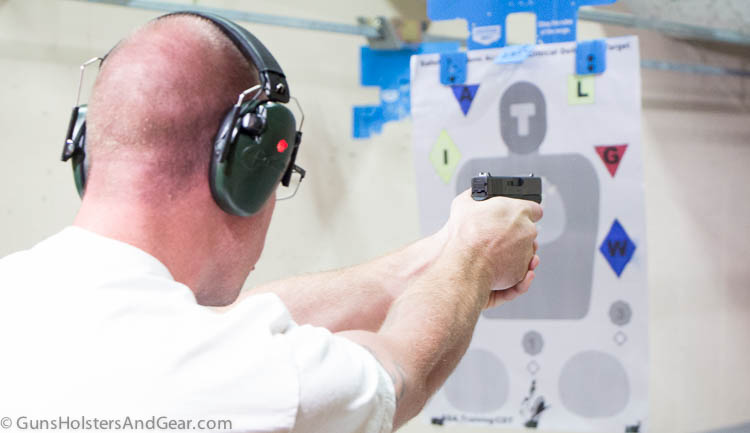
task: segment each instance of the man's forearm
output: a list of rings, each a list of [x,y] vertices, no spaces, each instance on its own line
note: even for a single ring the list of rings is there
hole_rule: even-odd
[[[365,330],[376,331],[380,328],[393,301],[403,293],[409,282],[420,276],[434,261],[442,249],[442,237],[439,233],[415,242],[397,251],[366,263],[343,269],[299,276],[262,285],[244,293],[238,301],[247,296],[269,292],[277,294],[288,308],[296,322],[326,327],[333,332],[348,330]]]
[[[372,352],[392,377],[397,398],[397,410],[394,422],[397,428],[420,411],[426,400],[443,382],[458,362],[468,346],[475,325],[482,307],[486,305],[492,280],[471,263],[472,257],[451,255],[443,257],[410,284],[408,289],[393,304],[382,327],[376,334],[359,331],[344,332],[340,334],[362,345]]]

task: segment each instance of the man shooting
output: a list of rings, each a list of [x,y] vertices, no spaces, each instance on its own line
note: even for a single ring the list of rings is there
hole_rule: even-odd
[[[241,287],[260,256],[275,204],[275,189],[286,166],[282,168],[258,209],[241,216],[229,211],[214,182],[217,137],[233,132],[221,126],[241,93],[260,84],[262,92],[250,96],[253,122],[267,113],[269,123],[248,138],[261,143],[275,116],[269,97],[281,88],[264,86],[262,71],[229,35],[232,27],[195,14],[179,13],[152,21],[119,43],[106,58],[97,77],[86,116],[86,177],[82,203],[73,225],[33,247],[0,260],[0,325],[4,347],[0,402],[4,415],[109,417],[158,415],[178,418],[229,419],[234,431],[355,432],[388,432],[414,417],[455,367],[467,348],[481,310],[509,301],[529,289],[537,264],[535,223],[543,216],[539,204],[500,197],[475,203],[466,192],[454,200],[448,222],[440,231],[389,255],[351,268],[292,278],[258,287],[237,300]],[[270,152],[286,153],[288,148],[276,141]],[[205,307],[232,305],[221,313]],[[253,164],[267,156],[253,156]]]

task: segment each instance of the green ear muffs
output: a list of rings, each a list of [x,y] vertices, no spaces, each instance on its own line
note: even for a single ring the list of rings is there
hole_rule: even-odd
[[[293,163],[293,156],[299,143],[295,119],[291,111],[282,104],[266,101],[251,101],[245,103],[238,109],[234,108],[227,114],[216,138],[211,160],[209,181],[213,198],[224,211],[238,216],[250,216],[261,209]]]
[[[290,172],[299,142],[294,115],[286,106],[272,102],[251,101],[243,104],[239,110],[232,109],[226,116],[215,141],[210,166],[209,183],[214,199],[223,210],[234,215],[249,216],[257,212],[270,197],[277,185],[283,180],[288,184],[289,179],[283,179]],[[80,105],[73,110],[62,157],[63,161],[71,160],[75,183],[79,196],[83,197],[89,166],[85,146],[87,105]]]
[[[249,62],[258,70],[259,90],[266,96],[263,101],[254,100],[234,105],[225,117],[214,141],[210,164],[209,183],[213,198],[224,211],[238,216],[249,216],[257,212],[271,196],[279,183],[288,187],[293,171],[304,177],[305,170],[294,164],[301,140],[301,131],[297,131],[295,119],[290,110],[282,104],[292,100],[283,71],[266,47],[247,30],[229,20],[213,14],[188,11],[171,13],[158,18],[177,14],[198,16],[209,21],[219,28],[235,45]],[[78,194],[83,197],[90,164],[86,154],[86,126],[85,121],[87,106],[76,103],[71,118],[62,155],[62,161],[71,160]],[[79,86],[79,99],[84,67],[104,59],[95,57],[82,65]],[[240,102],[251,89],[240,95]]]

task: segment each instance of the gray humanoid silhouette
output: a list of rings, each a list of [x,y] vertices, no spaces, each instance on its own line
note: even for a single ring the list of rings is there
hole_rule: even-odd
[[[585,317],[589,309],[591,295],[596,238],[599,219],[599,181],[593,166],[588,159],[578,153],[539,155],[538,150],[544,140],[547,129],[546,100],[540,89],[530,82],[521,81],[513,84],[505,91],[500,101],[500,129],[503,140],[509,151],[509,157],[471,159],[464,163],[457,176],[457,193],[462,192],[479,172],[489,172],[495,175],[509,176],[534,174],[543,178],[543,203],[545,214],[540,226],[540,244],[539,253],[542,265],[537,269],[532,290],[512,302],[484,312],[485,317],[503,319],[562,319],[573,320]],[[544,239],[545,228],[558,227],[560,232],[552,239]],[[558,208],[551,208],[557,200]],[[583,125],[566,125],[572,128]]]

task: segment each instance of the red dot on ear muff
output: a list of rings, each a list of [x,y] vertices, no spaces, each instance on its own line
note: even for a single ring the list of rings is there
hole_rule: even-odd
[[[279,153],[283,153],[288,147],[288,144],[286,140],[285,139],[281,139],[277,144],[277,150]]]

